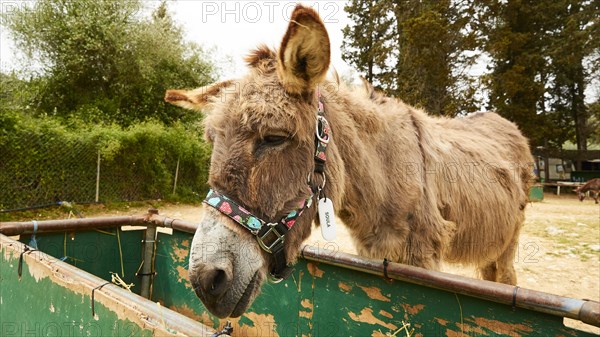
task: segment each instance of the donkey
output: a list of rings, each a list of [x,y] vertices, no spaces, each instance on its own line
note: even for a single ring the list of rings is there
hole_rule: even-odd
[[[595,201],[595,205],[599,203],[600,188],[600,178],[595,178],[590,180],[585,184],[581,186],[574,190],[578,195],[580,201],[584,200],[587,192],[593,193],[592,197]]]
[[[360,254],[367,257],[389,260],[430,269],[438,269],[441,260],[475,265],[484,279],[516,285],[513,260],[528,198],[532,159],[527,142],[515,125],[493,113],[481,113],[459,119],[435,118],[396,99],[386,97],[367,84],[364,89],[351,89],[325,78],[330,64],[330,43],[324,24],[314,10],[298,4],[294,11],[278,51],[261,45],[246,57],[250,73],[241,79],[221,82],[194,90],[167,90],[166,102],[204,113],[204,133],[213,148],[208,182],[211,188],[203,206],[203,215],[192,243],[188,276],[196,293],[209,311],[221,318],[240,316],[250,305],[267,277],[279,279],[288,276],[304,240],[309,236],[313,219],[319,226],[317,211],[330,216],[331,207],[348,228]],[[316,205],[318,199],[330,201],[330,206]]]

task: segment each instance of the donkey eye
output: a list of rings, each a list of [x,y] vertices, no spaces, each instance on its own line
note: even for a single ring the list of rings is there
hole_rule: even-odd
[[[261,155],[265,151],[267,151],[271,149],[275,149],[279,146],[284,144],[292,138],[290,136],[283,134],[269,134],[271,135],[266,135],[256,141],[254,149],[254,155]]]
[[[275,146],[283,144],[283,143],[289,139],[289,137],[280,135],[268,135],[264,137],[263,137],[262,141],[264,145],[271,146]]]

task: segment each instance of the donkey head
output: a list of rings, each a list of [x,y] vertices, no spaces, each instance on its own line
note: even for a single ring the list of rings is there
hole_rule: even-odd
[[[316,210],[311,204],[325,182],[322,166],[315,156],[316,148],[327,143],[329,132],[326,120],[319,119],[317,112],[319,104],[317,85],[324,80],[330,61],[330,43],[324,24],[314,10],[299,5],[294,10],[287,30],[277,53],[262,45],[246,58],[251,72],[243,78],[235,81],[225,81],[191,91],[169,90],[166,94],[165,101],[185,108],[205,112],[205,137],[213,146],[209,179],[210,191],[203,206],[203,216],[193,240],[190,259],[189,276],[195,291],[208,310],[219,317],[237,317],[244,313],[257,295],[264,280],[270,275],[276,278],[284,278],[290,271],[289,266],[294,263],[303,240],[308,237]]]
[[[586,193],[582,191],[582,187],[584,186],[581,186],[573,190],[575,191],[573,192],[577,193],[579,200],[583,202],[586,197]]]

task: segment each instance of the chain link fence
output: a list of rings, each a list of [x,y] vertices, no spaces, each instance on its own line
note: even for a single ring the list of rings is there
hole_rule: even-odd
[[[12,128],[0,128],[0,210],[4,212],[12,210],[32,208],[54,204],[65,201],[79,203],[84,203],[162,199],[197,201],[206,191],[209,151],[205,144],[185,130],[154,125],[128,130],[121,130],[115,134],[114,129],[105,132],[101,130],[74,132],[58,128],[44,128],[37,124]]]

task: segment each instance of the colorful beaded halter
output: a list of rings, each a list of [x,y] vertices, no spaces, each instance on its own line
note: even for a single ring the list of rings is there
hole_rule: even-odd
[[[246,208],[225,195],[211,188],[203,202],[214,208],[251,232],[256,238],[261,248],[272,255],[274,259],[274,265],[270,272],[272,278],[277,281],[287,278],[293,270],[287,263],[285,256],[284,245],[285,236],[305,210],[311,207],[314,198],[319,196],[325,183],[325,178],[322,186],[311,186],[309,180],[309,188],[311,192],[301,203],[296,210],[292,211],[277,222],[267,222],[249,212]],[[324,111],[319,91],[317,91],[318,103],[315,142],[316,150],[314,156],[315,165],[314,172],[325,175],[326,149],[331,137],[331,130],[327,121],[324,116]]]
[[[269,253],[279,250],[283,244],[285,232],[292,228],[297,218],[302,215],[305,209],[310,208],[313,201],[314,193],[301,202],[298,209],[290,212],[277,223],[268,223],[257,217],[252,214],[242,206],[221,193],[211,189],[203,202],[211,206],[230,218],[243,227],[249,230],[252,234],[257,236],[257,240],[262,248]],[[272,232],[277,238],[268,245],[265,241]]]

